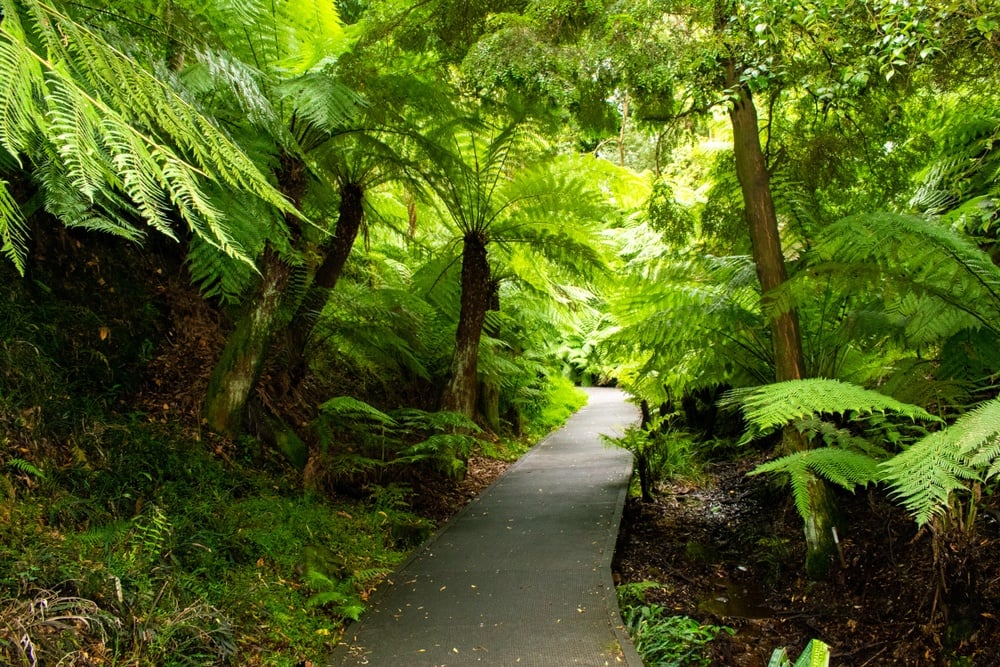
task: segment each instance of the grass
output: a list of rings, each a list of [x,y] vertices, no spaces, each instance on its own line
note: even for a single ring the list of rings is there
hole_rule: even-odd
[[[206,454],[200,443],[167,440],[154,428],[132,423],[127,430],[105,429],[103,438],[90,440],[85,460],[66,470],[51,470],[41,482],[26,471],[11,475],[16,498],[5,506],[0,536],[0,619],[23,618],[26,601],[43,598],[93,620],[73,625],[58,644],[44,641],[50,633],[45,623],[0,625],[0,663],[28,664],[19,636],[31,637],[32,650],[52,665],[73,651],[102,651],[115,655],[115,665],[217,664],[233,658],[240,664],[282,665],[320,658],[332,649],[344,619],[358,617],[373,586],[404,557],[406,545],[399,545],[392,529],[400,523],[422,521],[396,504],[383,502],[337,503],[304,494],[278,467],[263,472],[224,463]]]

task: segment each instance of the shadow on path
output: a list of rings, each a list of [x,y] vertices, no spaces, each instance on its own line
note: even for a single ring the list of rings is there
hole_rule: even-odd
[[[619,435],[626,426],[638,419],[638,412],[618,389],[588,389],[589,401],[563,428],[544,439],[451,521],[379,589],[361,622],[348,627],[343,641],[328,664],[342,666],[404,667],[478,665],[558,667],[564,665],[642,665],[622,627],[609,568],[633,463],[628,451],[607,446],[599,435]]]

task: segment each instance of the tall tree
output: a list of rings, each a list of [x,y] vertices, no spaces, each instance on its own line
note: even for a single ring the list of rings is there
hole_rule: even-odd
[[[600,269],[602,261],[594,233],[595,225],[609,210],[595,188],[557,162],[543,160],[534,168],[529,168],[530,160],[545,158],[528,126],[515,124],[499,129],[465,129],[448,126],[428,148],[432,163],[427,179],[447,212],[447,218],[461,248],[461,298],[450,374],[441,399],[442,408],[475,417],[477,398],[479,345],[488,311],[499,309],[499,282],[488,249],[497,248],[501,260],[519,246],[531,247],[539,260],[582,274]]]

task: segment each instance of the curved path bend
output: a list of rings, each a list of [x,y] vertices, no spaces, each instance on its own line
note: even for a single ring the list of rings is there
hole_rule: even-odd
[[[621,622],[609,569],[632,467],[632,457],[627,451],[606,445],[600,434],[619,435],[639,414],[618,389],[588,389],[589,403],[569,419],[564,427],[544,439],[446,525],[379,589],[362,621],[349,627],[329,664],[338,666],[365,665],[376,667],[453,667],[473,665],[556,667],[572,665],[642,667]]]

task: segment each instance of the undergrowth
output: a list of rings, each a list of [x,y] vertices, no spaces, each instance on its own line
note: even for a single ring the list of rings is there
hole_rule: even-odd
[[[623,619],[637,652],[648,667],[680,667],[692,665],[706,666],[711,662],[706,656],[706,646],[721,633],[734,633],[731,628],[702,623],[687,616],[673,614],[662,606],[655,604],[646,604],[644,590],[660,586],[652,581],[618,587],[618,595]]]
[[[303,661],[322,662],[339,639],[346,621],[361,615],[375,586],[436,528],[410,509],[411,490],[388,474],[357,498],[345,499],[305,490],[302,472],[281,453],[246,438],[233,442],[206,438],[169,413],[150,415],[134,409],[158,340],[171,325],[159,310],[158,291],[107,265],[111,258],[127,263],[129,256],[118,247],[73,267],[56,261],[65,278],[39,272],[23,281],[0,267],[0,664],[13,666],[105,664],[141,667],[184,665],[294,665]],[[541,389],[547,380],[521,398],[523,418],[510,429],[517,437],[478,440],[453,435],[446,415],[409,411],[391,415],[402,432],[371,440],[371,450],[392,445],[395,456],[378,462],[385,469],[411,461],[447,462],[476,452],[513,461],[544,433],[563,422],[586,398],[566,381]]]
[[[305,495],[282,469],[252,470],[208,456],[202,444],[167,438],[154,427],[133,421],[125,428],[107,428],[78,442],[80,461],[66,467],[53,460],[43,479],[19,470],[11,482],[16,499],[6,505],[0,526],[0,664],[80,664],[99,656],[113,656],[107,664],[163,665],[238,664],[284,665],[321,657],[331,650],[344,619],[358,617],[373,586],[400,561],[409,543],[399,543],[396,526],[424,522],[399,504],[378,499],[347,505]],[[78,620],[52,622],[58,608],[60,617]]]

